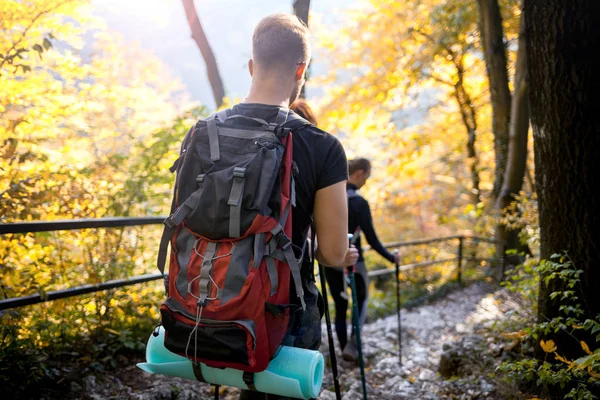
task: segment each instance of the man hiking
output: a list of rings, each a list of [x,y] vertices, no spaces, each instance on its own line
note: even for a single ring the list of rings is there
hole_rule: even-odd
[[[363,232],[369,245],[376,251],[390,262],[395,262],[396,258],[392,253],[388,252],[378,239],[374,229],[369,205],[367,201],[356,192],[365,184],[371,173],[371,162],[363,157],[348,161],[349,177],[346,188],[348,199],[348,232],[356,235],[359,230]],[[348,361],[358,361],[358,351],[354,331],[349,342],[347,336],[346,314],[348,305],[345,280],[345,271],[340,268],[328,268],[326,272],[327,282],[335,302],[336,313],[335,318],[335,326],[343,358]],[[367,310],[368,286],[368,278],[361,247],[361,239],[359,234],[355,239],[355,245],[358,250],[359,254],[355,273],[360,327],[364,324]]]
[[[348,246],[346,227],[348,222],[346,190],[347,164],[344,148],[335,137],[307,122],[304,126],[293,131],[293,160],[298,169],[295,178],[296,205],[292,210],[292,244],[297,258],[304,254],[301,266],[301,277],[306,310],[296,312],[290,323],[289,331],[282,345],[318,350],[320,344],[322,306],[308,253],[305,249],[309,227],[313,223],[319,239],[319,247],[315,259],[327,265],[352,265],[358,258],[358,251]],[[282,109],[286,110],[298,97],[305,80],[305,72],[311,56],[311,50],[308,28],[293,14],[273,14],[262,19],[255,28],[252,40],[252,58],[248,64],[252,82],[246,99],[233,107],[231,114],[244,116],[274,122]],[[278,396],[243,390],[239,399],[249,400],[260,399],[283,399]],[[295,285],[290,285],[292,291]]]

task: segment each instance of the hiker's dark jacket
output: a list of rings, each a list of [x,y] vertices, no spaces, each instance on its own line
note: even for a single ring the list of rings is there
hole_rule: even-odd
[[[381,243],[378,238],[374,229],[369,204],[362,196],[351,196],[349,199],[349,216],[348,220],[349,228],[348,233],[354,233],[359,226],[362,233],[363,232],[369,245],[377,252],[389,261],[394,263],[394,257]],[[355,243],[355,245],[359,251],[359,256],[358,261],[364,261],[362,248],[361,247],[361,237],[359,236]],[[357,187],[351,183],[347,183],[347,191],[352,192],[357,190]]]

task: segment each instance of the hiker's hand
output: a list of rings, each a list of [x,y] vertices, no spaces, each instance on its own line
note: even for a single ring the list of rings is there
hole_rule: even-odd
[[[353,245],[351,245],[347,251],[345,257],[343,266],[345,267],[354,265],[357,261],[359,256],[358,249]]]
[[[399,253],[395,253],[394,256],[394,261],[396,264],[400,264],[400,255]]]

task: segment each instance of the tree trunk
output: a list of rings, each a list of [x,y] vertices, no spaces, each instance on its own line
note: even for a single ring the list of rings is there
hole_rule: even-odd
[[[293,0],[293,11],[296,16],[305,23],[308,28],[309,24],[309,20],[310,0]],[[301,89],[300,98],[305,98],[305,84]],[[309,75],[310,69],[310,62],[307,67],[306,76],[307,80]]]
[[[308,26],[309,14],[310,4],[310,0],[294,0],[293,3],[293,10],[295,15],[299,18]]]
[[[191,35],[200,50],[206,65],[208,77],[210,83],[217,108],[222,105],[225,94],[223,83],[221,78],[219,72],[215,57],[204,32],[198,16],[196,10],[193,0],[182,0],[183,5],[187,19],[188,24],[190,27],[192,35]]]
[[[471,196],[473,205],[477,208],[481,200],[480,193],[479,160],[477,154],[475,145],[477,134],[477,125],[476,112],[471,98],[464,86],[464,68],[461,60],[456,62],[457,74],[458,80],[454,87],[454,95],[457,101],[463,122],[467,132],[467,156],[469,161],[472,185]]]
[[[582,319],[600,314],[600,291],[596,288],[600,280],[600,190],[600,113],[594,100],[600,88],[600,64],[594,56],[600,52],[600,4],[593,0],[546,0],[525,0],[525,11],[531,117],[534,139],[535,166],[539,211],[541,258],[548,259],[552,254],[567,251],[576,268],[582,270],[580,299],[586,312]],[[538,305],[540,322],[559,316],[560,296],[554,301],[549,298],[552,291],[565,289],[553,280],[549,286],[541,280]],[[581,354],[580,343],[564,336],[556,336],[559,353],[570,358]]]
[[[498,197],[503,182],[507,161],[511,100],[507,68],[507,61],[502,22],[498,0],[478,0],[480,15],[480,30],[490,90],[492,107],[492,127],[494,135],[495,164],[495,175],[493,193],[494,198]]]
[[[521,13],[514,87],[512,98],[510,128],[508,151],[508,159],[502,187],[495,206],[504,217],[504,210],[515,200],[514,196],[520,192],[524,180],[528,149],[529,112],[527,78],[527,58],[524,13]],[[496,254],[503,254],[505,249],[509,250],[521,248],[518,237],[519,230],[509,230],[502,223],[498,223],[496,230]],[[518,262],[515,258],[511,264]]]

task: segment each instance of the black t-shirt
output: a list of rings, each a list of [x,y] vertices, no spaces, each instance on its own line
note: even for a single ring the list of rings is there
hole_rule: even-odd
[[[313,125],[308,125],[295,130],[292,134],[293,140],[293,158],[298,168],[299,172],[295,178],[296,198],[296,206],[292,211],[292,241],[298,257],[306,242],[308,229],[312,221],[315,191],[348,179],[347,161],[344,149],[338,139],[328,133],[321,130]],[[254,103],[240,103],[232,108],[231,115],[242,115],[262,119],[268,122],[274,122],[281,107]],[[303,275],[309,273],[311,267],[306,250],[302,270]]]

